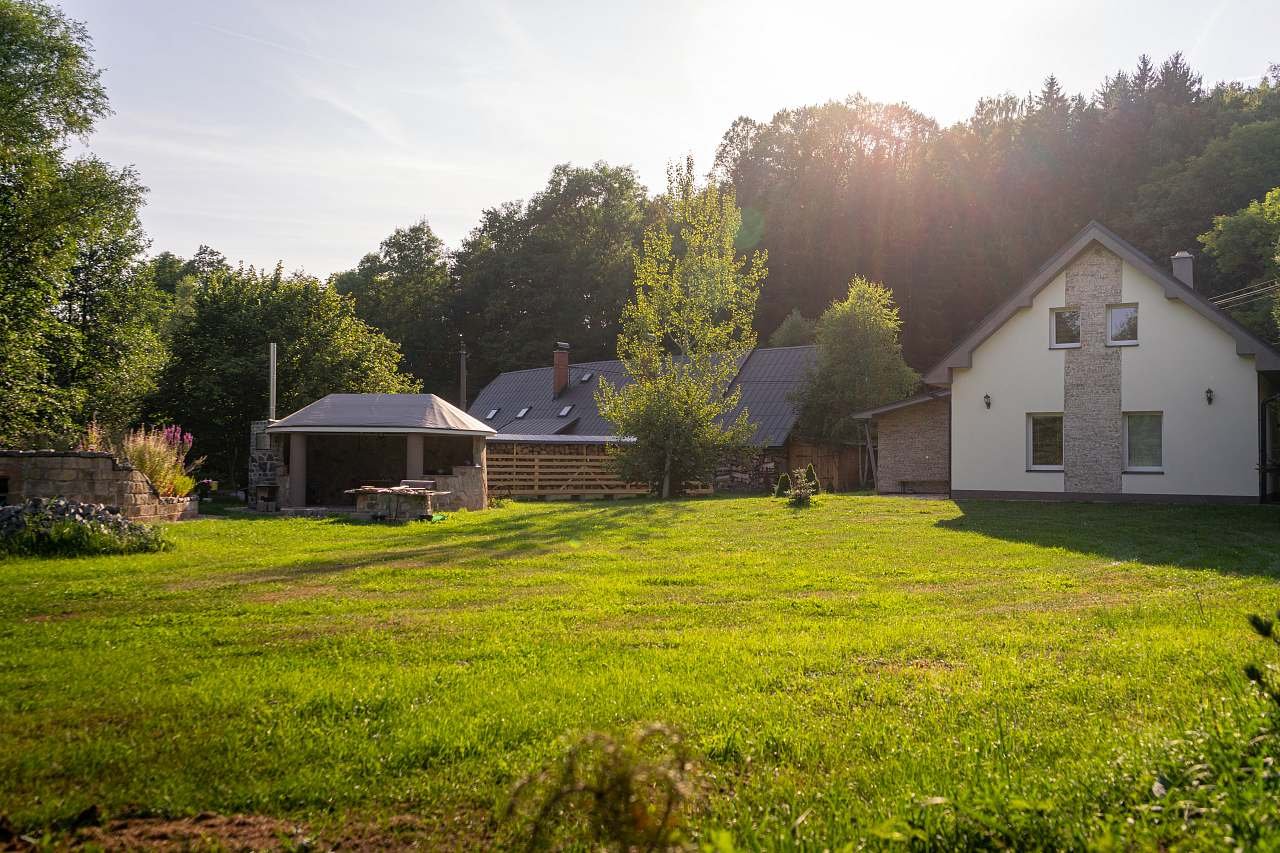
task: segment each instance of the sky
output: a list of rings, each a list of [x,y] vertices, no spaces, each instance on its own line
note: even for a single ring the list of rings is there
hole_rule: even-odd
[[[1273,0],[1010,2],[667,2],[426,2],[422,0],[217,0],[63,0],[62,9],[88,26],[115,114],[101,122],[87,146],[112,164],[135,166],[150,192],[143,218],[155,254],[166,249],[188,258],[202,242],[240,262],[305,270],[321,277],[353,266],[393,230],[424,217],[451,248],[458,247],[484,209],[534,194],[558,163],[632,165],[651,192],[664,189],[666,164],[692,153],[701,172],[709,169],[719,139],[738,115],[767,121],[777,110],[862,94],[877,101],[907,103],[946,125],[967,118],[979,96],[1035,91],[1051,72],[1069,93],[1094,91],[1103,79],[1147,52],[1157,61],[1180,49],[1205,79],[1255,82],[1280,55],[1280,4]]]

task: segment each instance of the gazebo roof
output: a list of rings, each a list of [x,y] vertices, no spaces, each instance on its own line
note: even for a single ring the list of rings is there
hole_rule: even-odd
[[[495,433],[494,429],[434,394],[330,394],[271,424],[266,431],[273,433],[307,432],[312,433],[408,433],[489,436]]]

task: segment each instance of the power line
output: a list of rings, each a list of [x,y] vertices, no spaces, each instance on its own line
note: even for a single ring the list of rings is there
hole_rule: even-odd
[[[1257,284],[1245,289],[1227,294],[1218,296],[1211,300],[1212,304],[1220,306],[1243,299],[1268,293],[1280,287],[1280,278]]]
[[[1247,285],[1238,289],[1218,294],[1210,301],[1215,301],[1227,299],[1237,294],[1241,294],[1246,291],[1250,291],[1254,289],[1280,280],[1280,279],[1273,279],[1268,281]]]

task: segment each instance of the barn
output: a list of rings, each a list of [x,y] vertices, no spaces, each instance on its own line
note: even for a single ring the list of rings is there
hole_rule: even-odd
[[[625,383],[625,370],[618,360],[571,363],[568,344],[556,346],[549,366],[501,373],[482,390],[468,410],[472,417],[496,430],[488,439],[488,485],[492,495],[540,498],[618,496],[647,493],[646,486],[619,482],[613,474],[607,457],[609,446],[626,441],[600,413],[594,400],[598,382]],[[798,434],[795,395],[800,391],[816,355],[813,346],[758,348],[742,358],[731,388],[741,390],[740,408],[744,408],[753,427],[748,458],[724,461],[711,485],[716,491],[766,492],[782,472],[813,464],[826,490],[858,489],[870,475],[868,459],[863,447],[809,441]]]

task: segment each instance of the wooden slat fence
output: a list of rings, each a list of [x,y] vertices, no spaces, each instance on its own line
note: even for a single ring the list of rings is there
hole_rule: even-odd
[[[618,479],[604,444],[552,443],[489,443],[487,451],[487,469],[489,492],[496,496],[557,498],[639,496],[649,494],[648,485],[626,483]]]

